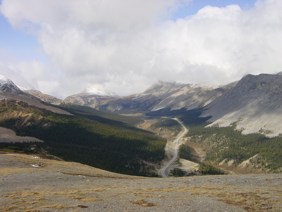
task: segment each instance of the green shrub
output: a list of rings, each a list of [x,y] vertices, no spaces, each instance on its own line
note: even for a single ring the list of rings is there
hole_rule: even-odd
[[[259,134],[252,134],[244,135],[239,131],[235,130],[235,127],[209,127],[205,128],[201,126],[197,127],[190,127],[189,134],[192,138],[192,140],[199,142],[209,147],[209,150],[207,154],[207,160],[218,162],[222,161],[223,159],[234,160],[238,164],[245,160],[246,160],[255,155],[258,154],[263,157],[267,164],[267,168],[268,168],[274,171],[282,167],[282,137],[268,138],[263,135]]]
[[[224,174],[224,171],[213,166],[208,164],[201,163],[199,167],[199,173],[203,175],[220,175]]]

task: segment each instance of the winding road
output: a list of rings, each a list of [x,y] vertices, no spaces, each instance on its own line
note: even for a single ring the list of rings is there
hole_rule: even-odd
[[[173,163],[177,160],[180,146],[183,144],[184,140],[184,136],[188,133],[188,129],[185,126],[182,121],[181,121],[177,118],[171,118],[176,121],[180,124],[183,129],[181,131],[173,141],[168,141],[166,145],[165,150],[166,154],[169,159],[169,160],[165,162],[159,172],[162,177],[168,177],[170,169]]]

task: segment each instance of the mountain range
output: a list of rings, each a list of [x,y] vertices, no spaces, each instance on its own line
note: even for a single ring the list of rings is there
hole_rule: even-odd
[[[69,114],[68,112],[61,109],[57,107],[53,107],[52,105],[47,104],[39,98],[35,96],[23,91],[9,79],[1,75],[0,76],[0,100],[6,99],[10,99],[18,101],[22,101],[27,103],[32,106],[48,110],[55,113],[62,114]]]
[[[179,118],[189,129],[188,142],[181,147],[179,157],[199,163],[211,163],[217,166],[227,168],[231,166],[245,167],[250,165],[256,169],[281,171],[282,163],[281,157],[282,111],[282,74],[271,74],[247,75],[240,80],[226,85],[215,87],[209,87],[171,82],[158,82],[148,89],[141,93],[123,97],[108,95],[104,96],[85,92],[73,95],[63,99],[59,99],[50,95],[34,90],[23,91],[10,80],[2,76],[0,78],[0,132],[8,132],[15,135],[15,141],[25,137],[35,141],[37,151],[47,153],[66,160],[76,161],[116,172],[151,176],[156,174],[161,162],[165,157],[164,152],[165,140],[155,135],[169,135],[168,139],[179,130],[179,126],[166,118]],[[30,145],[21,144],[21,150],[29,151]],[[136,128],[142,126],[143,130]]]
[[[20,90],[11,80],[1,77],[0,86],[0,151],[3,151],[39,154],[42,157],[51,157],[68,161],[74,161],[112,171],[121,173],[147,176],[156,175],[156,170],[151,164],[160,162],[164,157],[164,149],[166,141],[150,132],[135,128],[131,123],[135,122],[134,118],[120,116],[116,114],[105,113],[89,108],[69,105],[63,106],[53,105],[47,102],[41,101],[48,99],[57,101],[56,98],[36,92],[25,92]],[[38,98],[28,93],[37,94]]]
[[[144,92],[124,97],[112,96],[104,96],[87,93],[81,93],[70,96],[61,101],[52,97],[43,97],[41,93],[30,93],[44,101],[51,103],[61,104],[78,105],[91,107],[98,110],[118,113],[122,114],[131,113],[145,113],[162,110],[166,109],[172,111],[183,109],[187,110],[202,109],[201,117],[208,117],[208,126],[216,126],[223,127],[235,125],[237,130],[241,131],[245,134],[254,133],[260,133],[270,137],[277,136],[282,133],[282,96],[282,76],[280,72],[279,74],[271,74],[247,75],[237,82],[234,82],[227,85],[216,87],[205,87],[197,85],[183,84],[168,82],[158,82]]]

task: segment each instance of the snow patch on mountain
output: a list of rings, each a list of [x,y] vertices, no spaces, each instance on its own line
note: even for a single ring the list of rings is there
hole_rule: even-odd
[[[178,89],[186,85],[174,82],[169,82],[159,81],[159,82],[155,84],[144,92],[140,94],[136,95],[138,96],[142,96],[151,95],[157,97],[163,96],[164,95],[168,95],[172,92],[174,92]]]
[[[0,74],[0,82],[3,81],[8,81],[8,79],[4,76]]]
[[[2,75],[0,75],[0,93],[9,93],[11,94],[20,93],[21,91],[11,80]]]
[[[107,90],[100,86],[90,86],[81,93],[91,95],[106,96],[118,96],[113,92],[108,92]]]

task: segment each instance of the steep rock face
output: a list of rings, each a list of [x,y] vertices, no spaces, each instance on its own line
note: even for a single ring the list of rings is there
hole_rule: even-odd
[[[227,126],[236,123],[236,127],[244,133],[251,133],[260,132],[270,136],[274,136],[279,135],[282,131],[282,75],[280,74],[275,75],[267,74],[261,74],[256,76],[252,75],[248,75],[242,78],[235,86],[223,95],[208,105],[206,110],[203,116],[213,116],[210,120],[213,123],[210,125]]]

